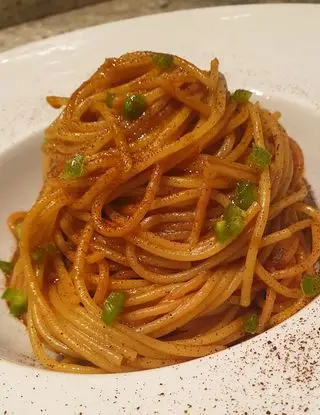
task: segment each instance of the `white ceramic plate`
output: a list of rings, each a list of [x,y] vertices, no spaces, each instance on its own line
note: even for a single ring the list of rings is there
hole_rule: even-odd
[[[253,90],[262,102],[270,108],[282,111],[284,125],[292,136],[300,143],[305,153],[308,179],[314,189],[316,197],[320,200],[320,184],[317,180],[320,162],[319,142],[320,120],[320,47],[320,5],[270,5],[266,6],[244,6],[194,10],[153,16],[110,24],[79,31],[25,46],[0,55],[0,258],[10,258],[15,245],[4,223],[10,211],[29,208],[37,195],[41,182],[40,168],[41,156],[39,148],[43,129],[57,114],[44,103],[47,94],[70,94],[107,56],[118,55],[131,50],[147,50],[166,51],[181,55],[200,65],[207,66],[213,56],[219,57],[222,71],[226,74],[231,88],[242,87]],[[320,413],[320,403],[319,298],[287,322],[253,339],[213,356],[195,360],[178,366],[137,373],[117,375],[74,375],[49,372],[35,365],[28,340],[23,327],[8,315],[4,302],[0,303],[0,412],[11,414],[143,414],[147,415],[160,414],[283,414],[292,415]],[[0,282],[0,292],[4,286],[3,278]]]

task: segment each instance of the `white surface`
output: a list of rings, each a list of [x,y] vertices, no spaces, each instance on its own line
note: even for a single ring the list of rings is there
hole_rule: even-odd
[[[320,115],[320,80],[319,73],[320,5],[270,5],[230,7],[179,12],[119,22],[75,32],[16,49],[0,55],[0,258],[10,258],[14,245],[5,224],[8,212],[29,207],[36,196],[40,185],[40,153],[41,131],[57,114],[45,105],[44,97],[49,94],[68,94],[94,71],[105,57],[139,49],[171,52],[186,57],[201,66],[208,67],[211,57],[218,56],[231,89],[239,87],[254,90],[261,101],[270,108],[282,110],[284,124],[290,134],[300,143],[305,153],[308,179],[320,201],[320,184],[317,180],[320,161],[319,147]],[[287,322],[251,340],[220,353],[177,366],[150,371],[119,375],[73,375],[50,372],[30,365],[30,348],[23,328],[7,314],[4,304],[0,305],[0,412],[10,414],[141,414],[146,415],[161,414],[208,414],[212,415],[284,413],[292,415],[320,413],[320,353],[318,349],[320,332],[318,320],[320,298]],[[0,279],[0,292],[5,284]]]

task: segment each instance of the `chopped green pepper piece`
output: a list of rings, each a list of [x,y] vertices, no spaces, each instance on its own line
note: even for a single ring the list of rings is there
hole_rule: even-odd
[[[317,275],[305,274],[302,279],[301,282],[301,288],[304,295],[308,297],[312,297],[317,295],[320,294],[320,277]]]
[[[257,332],[258,324],[258,316],[254,313],[250,313],[252,314],[248,314],[244,319],[244,329],[246,333],[254,334]]]
[[[264,170],[271,162],[272,157],[271,153],[261,147],[257,146],[258,145],[253,144],[252,150],[247,159],[247,164],[251,167],[253,167],[259,170]]]
[[[113,106],[113,101],[115,97],[115,94],[110,92],[107,92],[106,97],[106,103],[109,108],[112,108]]]
[[[224,212],[223,216],[227,223],[231,221],[234,217],[241,217],[243,216],[243,212],[242,209],[237,206],[232,202],[230,202],[225,209]]]
[[[243,210],[247,210],[252,204],[254,202],[257,200],[257,188],[254,184],[249,181],[245,180],[241,180],[243,181],[238,182],[236,188],[236,192],[234,200],[235,205],[242,209]]]
[[[229,235],[232,236],[236,236],[240,234],[242,232],[243,228],[243,217],[238,216],[236,217],[235,217],[227,224],[228,228]]]
[[[22,235],[22,222],[17,222],[15,225],[15,233],[18,239],[20,240]]]
[[[83,175],[84,169],[85,157],[80,154],[76,154],[72,159],[67,162],[66,162],[64,170],[61,176],[65,179],[75,179],[80,177]]]
[[[158,53],[153,56],[153,61],[155,65],[156,66],[162,69],[169,69],[173,66],[174,62],[174,56],[170,54],[169,54]]]
[[[226,222],[228,233],[231,236],[236,236],[242,232],[244,224],[243,212],[242,209],[241,209],[232,202],[226,207],[226,208],[224,212],[224,218]]]
[[[13,316],[18,317],[19,317],[27,311],[27,300],[25,295],[21,292],[18,293],[10,303],[10,312]]]
[[[225,220],[221,220],[215,223],[215,233],[217,240],[221,243],[222,243],[226,242],[229,236],[228,231],[227,225]]]
[[[17,289],[13,288],[8,288],[4,293],[2,296],[2,299],[7,300],[9,304],[9,309],[11,314],[16,317],[20,317],[22,314],[26,312],[27,308],[27,298],[25,294],[21,291]]]
[[[223,216],[224,220],[221,220],[215,223],[215,233],[217,240],[221,243],[225,242],[231,237],[237,236],[243,230],[244,224],[243,210],[237,206],[232,202],[225,208]]]
[[[126,297],[126,293],[125,292],[117,291],[113,291],[115,292],[111,292],[105,302],[104,302],[102,314],[102,318],[105,323],[105,324],[110,325],[114,322],[117,317],[121,312],[123,310]]]
[[[250,99],[252,95],[253,94],[249,91],[244,89],[237,89],[231,96],[232,100],[236,102],[237,103],[242,104],[247,103]]]
[[[13,270],[13,266],[11,262],[1,261],[0,262],[0,268],[3,273],[11,275]]]
[[[43,248],[39,247],[32,251],[31,255],[32,259],[36,262],[42,262],[42,261],[44,257],[45,251]]]
[[[129,120],[134,120],[138,118],[142,115],[146,108],[147,104],[145,99],[142,95],[138,94],[133,94],[129,96],[128,96],[126,100],[124,102],[124,108],[123,106],[124,114],[125,118]]]
[[[14,298],[18,291],[16,288],[8,287],[4,292],[1,298],[7,301],[11,301]]]

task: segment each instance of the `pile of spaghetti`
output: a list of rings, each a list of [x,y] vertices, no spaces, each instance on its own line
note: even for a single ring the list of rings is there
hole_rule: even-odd
[[[64,110],[46,131],[44,145],[44,184],[37,201],[28,212],[16,212],[8,219],[9,226],[18,239],[18,249],[12,263],[0,263],[9,275],[8,288],[2,297],[8,301],[11,313],[25,320],[35,355],[42,365],[53,370],[77,373],[114,373],[171,365],[216,352],[278,324],[306,305],[320,290],[319,278],[313,270],[320,255],[320,218],[319,211],[303,202],[309,193],[304,178],[304,163],[302,151],[279,123],[280,113],[271,113],[250,101],[250,92],[245,90],[228,91],[224,76],[219,71],[217,58],[213,60],[208,71],[202,70],[180,57],[150,52],[135,52],[106,60],[99,69],[69,97],[47,97],[50,105]]]

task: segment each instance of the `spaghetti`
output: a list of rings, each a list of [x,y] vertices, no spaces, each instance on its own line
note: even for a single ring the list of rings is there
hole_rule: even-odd
[[[304,306],[319,290],[318,278],[313,272],[320,255],[320,215],[315,208],[304,203],[308,192],[304,179],[304,163],[302,151],[279,123],[280,113],[271,113],[250,101],[250,92],[243,90],[229,91],[216,59],[212,60],[209,72],[202,70],[180,57],[149,52],[135,52],[106,60],[99,69],[69,97],[48,97],[49,105],[64,109],[45,132],[44,151],[44,184],[38,199],[28,212],[17,212],[10,216],[8,225],[19,241],[13,267],[4,269],[10,276],[4,298],[8,301],[12,314],[25,318],[34,354],[44,367],[58,371],[77,373],[114,373],[167,366],[219,351],[285,320]]]

